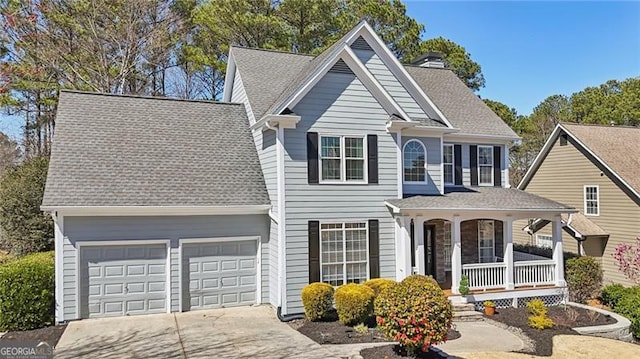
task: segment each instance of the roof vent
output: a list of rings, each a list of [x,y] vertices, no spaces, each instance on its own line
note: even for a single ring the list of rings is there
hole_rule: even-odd
[[[367,42],[362,36],[360,36],[351,44],[351,48],[355,50],[363,50],[374,51],[371,47]]]
[[[353,73],[347,64],[341,59],[334,64],[334,66],[328,71],[334,73],[353,74]]]
[[[416,59],[411,64],[416,65],[423,67],[440,68],[445,68],[444,58],[441,53],[431,51],[422,55]]]

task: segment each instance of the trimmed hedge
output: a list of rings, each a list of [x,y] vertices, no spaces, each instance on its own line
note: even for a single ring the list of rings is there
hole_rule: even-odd
[[[572,258],[567,261],[566,274],[566,279],[571,300],[581,303],[584,303],[588,300],[596,297],[602,288],[602,282],[603,272],[600,263],[593,257],[583,256],[585,257]]]
[[[630,329],[632,333],[636,338],[640,338],[640,287],[625,287],[619,284],[613,284],[606,287],[602,290],[601,297],[603,303],[609,306],[615,312],[625,317],[631,321],[631,325]]]
[[[375,293],[370,287],[360,284],[350,283],[339,287],[335,292],[335,306],[340,322],[346,325],[352,325],[365,322],[373,313],[373,302],[375,297]]]
[[[373,290],[376,297],[384,290],[397,284],[397,282],[391,279],[383,278],[375,278],[364,282],[363,285],[367,286]]]
[[[0,267],[0,330],[4,331],[17,330],[30,330],[54,324],[55,300],[55,280],[54,257],[53,251],[29,255],[12,261]]]
[[[334,288],[330,285],[326,283],[315,282],[304,287],[301,294],[306,318],[311,321],[318,321],[327,318],[328,314],[332,310],[334,293]]]

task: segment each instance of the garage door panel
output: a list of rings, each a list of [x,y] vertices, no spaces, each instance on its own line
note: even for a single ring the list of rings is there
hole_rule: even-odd
[[[166,247],[163,243],[152,245],[132,245],[91,247],[81,248],[81,317],[96,317],[130,315],[165,312],[167,302]]]
[[[188,244],[183,245],[183,268],[189,271],[183,274],[183,294],[189,307],[183,309],[188,310],[255,304],[256,300],[257,279],[257,261],[256,257],[257,245],[255,241],[241,241],[235,242]]]

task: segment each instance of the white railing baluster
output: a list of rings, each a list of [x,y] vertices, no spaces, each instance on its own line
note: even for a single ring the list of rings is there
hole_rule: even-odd
[[[483,290],[501,288],[505,288],[504,280],[506,268],[506,264],[501,262],[496,263],[485,263],[467,264],[463,265],[463,275],[465,275],[469,278],[470,290]]]
[[[555,271],[555,262],[552,260],[534,260],[530,261],[520,261],[514,263],[515,281],[515,286],[531,286],[535,287],[539,285],[553,285],[555,281],[554,275]]]

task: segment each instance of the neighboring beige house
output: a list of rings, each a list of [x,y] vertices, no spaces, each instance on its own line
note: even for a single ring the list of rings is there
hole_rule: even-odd
[[[633,243],[640,234],[640,128],[616,126],[584,125],[562,123],[557,126],[517,188],[579,209],[579,213],[562,216],[564,249],[570,251],[599,258],[603,266],[605,283],[615,282],[631,284],[618,269],[613,256],[616,246],[622,243]],[[517,221],[514,225],[514,243],[550,246],[551,225],[547,221],[532,219],[528,221]]]

